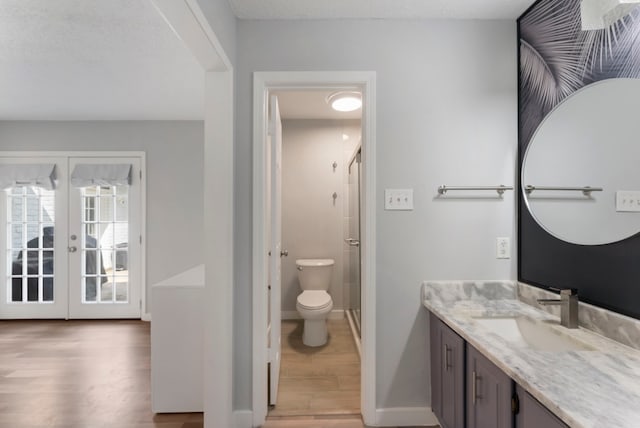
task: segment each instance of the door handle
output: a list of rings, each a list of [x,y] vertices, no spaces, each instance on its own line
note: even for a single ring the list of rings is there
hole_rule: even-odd
[[[68,251],[71,253],[75,253],[77,251],[77,247],[73,246],[69,247],[68,246]]]
[[[445,370],[448,371],[452,366],[449,360],[449,356],[451,352],[452,349],[447,345],[445,344],[444,352],[445,366]]]
[[[287,257],[289,253],[288,254],[288,250],[281,250],[280,252],[280,256],[283,257]]]
[[[477,375],[476,371],[473,371],[472,376],[472,401],[474,405],[476,404],[477,400],[482,398],[478,393],[479,385],[478,385],[481,380],[481,376]]]
[[[345,238],[344,241],[350,246],[359,247],[360,243],[361,242],[357,239],[351,238]]]

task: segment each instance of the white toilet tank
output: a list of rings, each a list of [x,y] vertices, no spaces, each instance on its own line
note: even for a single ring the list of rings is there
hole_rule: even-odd
[[[328,290],[330,285],[334,261],[333,259],[297,259],[296,263],[301,290]]]

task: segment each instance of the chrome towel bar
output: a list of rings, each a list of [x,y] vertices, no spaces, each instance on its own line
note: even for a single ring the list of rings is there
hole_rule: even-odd
[[[459,190],[482,191],[491,190],[496,191],[499,195],[503,195],[506,190],[513,190],[513,186],[506,186],[502,185],[496,186],[450,186],[442,185],[438,187],[438,194],[443,195],[448,191],[455,190]]]
[[[592,192],[596,192],[603,191],[603,188],[599,187],[592,187],[588,186],[578,187],[570,187],[562,186],[558,187],[552,186],[541,186],[525,185],[525,191],[528,195],[535,190],[546,191],[581,191],[584,195],[589,196]]]

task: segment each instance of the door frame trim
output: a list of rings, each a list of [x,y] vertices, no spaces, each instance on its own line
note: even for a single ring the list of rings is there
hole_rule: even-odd
[[[151,316],[148,311],[147,300],[146,267],[147,263],[146,254],[146,243],[147,239],[146,220],[147,199],[146,178],[146,153],[142,151],[0,151],[0,157],[6,158],[17,157],[27,158],[32,157],[55,157],[66,158],[68,164],[68,159],[74,157],[107,157],[116,158],[120,157],[139,158],[142,175],[140,186],[140,195],[141,201],[140,214],[141,218],[140,231],[142,238],[140,253],[141,260],[140,283],[140,297],[141,301],[140,316],[142,320],[150,321]],[[68,218],[68,212],[66,214]]]
[[[363,182],[363,198],[361,247],[362,253],[362,346],[361,369],[361,411],[365,424],[375,424],[376,416],[376,265],[375,219],[376,197],[376,73],[371,71],[330,71],[324,72],[308,71],[290,72],[255,72],[253,78],[253,163],[252,300],[253,328],[252,332],[253,356],[252,375],[253,407],[253,426],[261,426],[265,422],[267,414],[267,322],[267,302],[265,290],[268,272],[268,258],[266,249],[268,227],[265,223],[266,217],[266,196],[267,192],[265,143],[267,136],[268,94],[271,89],[334,89],[359,87],[363,94],[362,138]]]

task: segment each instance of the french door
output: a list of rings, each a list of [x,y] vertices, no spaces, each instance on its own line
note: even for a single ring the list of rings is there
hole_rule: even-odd
[[[62,157],[0,157],[0,227],[4,231],[0,245],[2,252],[0,267],[0,318],[141,318],[142,234],[141,157]]]

